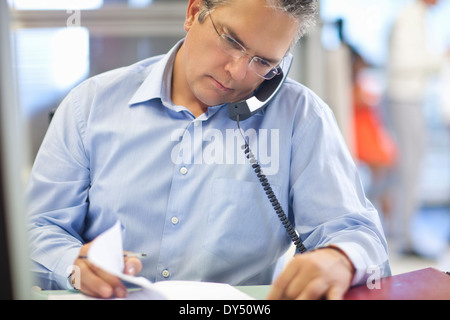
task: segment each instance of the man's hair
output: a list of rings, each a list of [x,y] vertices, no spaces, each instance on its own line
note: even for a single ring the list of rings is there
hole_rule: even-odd
[[[318,11],[318,0],[265,0],[269,7],[283,11],[292,15],[297,20],[299,25],[297,34],[294,40],[294,43],[298,41],[301,37],[305,35],[309,29],[315,25],[315,22]],[[229,4],[231,0],[203,0],[203,6],[200,11],[199,20],[202,23],[210,12],[219,7]],[[246,0],[237,0],[241,2]]]

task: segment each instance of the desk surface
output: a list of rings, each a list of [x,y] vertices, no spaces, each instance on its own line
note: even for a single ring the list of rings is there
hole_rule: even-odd
[[[431,268],[424,269],[397,275],[390,277],[382,278],[380,282],[379,288],[374,288],[370,289],[365,285],[355,287],[348,291],[344,298],[347,300],[450,300],[450,274]]]
[[[425,300],[429,299],[436,300],[450,300],[450,276],[444,272],[432,268],[428,268],[381,279],[379,288],[370,289],[365,285],[358,286],[350,289],[345,296],[345,300]],[[235,288],[258,300],[264,300],[267,296],[270,289],[270,285],[264,285],[260,286],[237,286]],[[78,292],[74,290],[57,290],[55,291],[34,291],[33,295],[35,299],[46,300],[51,295],[57,295],[61,294],[65,295]]]

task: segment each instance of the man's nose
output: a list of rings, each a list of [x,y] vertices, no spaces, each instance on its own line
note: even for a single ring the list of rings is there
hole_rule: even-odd
[[[248,71],[249,65],[249,61],[248,56],[244,55],[239,58],[233,58],[229,60],[226,66],[226,70],[229,72],[233,79],[238,80],[242,80],[245,78]]]

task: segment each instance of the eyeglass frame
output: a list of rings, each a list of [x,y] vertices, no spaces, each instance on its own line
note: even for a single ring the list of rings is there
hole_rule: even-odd
[[[250,67],[250,70],[260,77],[266,80],[269,80],[280,74],[280,66],[283,61],[283,58],[279,64],[275,66],[268,62],[267,60],[257,56],[252,56],[248,53],[246,48],[240,43],[228,34],[219,32],[212,18],[211,12],[208,10],[208,16],[209,16],[214,29],[216,32],[220,40],[224,40],[233,44],[240,48],[241,56],[237,57],[231,55],[227,52],[223,52],[236,59],[242,58],[242,56],[247,55],[250,59],[248,66],[251,66],[253,62],[257,59],[266,63],[266,64],[272,68],[264,76],[259,74],[255,70]],[[274,75],[268,77],[265,76],[270,73]]]

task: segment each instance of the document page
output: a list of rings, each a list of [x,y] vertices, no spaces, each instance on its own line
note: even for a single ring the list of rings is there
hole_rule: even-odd
[[[227,284],[206,282],[188,281],[164,281],[152,283],[147,279],[143,277],[127,275],[123,273],[124,268],[123,249],[121,229],[121,225],[119,221],[115,225],[103,233],[94,240],[87,254],[87,259],[93,264],[129,283],[134,284],[142,289],[130,291],[126,299],[140,300],[144,299],[173,300],[251,300],[252,298],[246,294]],[[81,294],[53,295],[49,296],[49,299],[92,299],[80,293]]]

